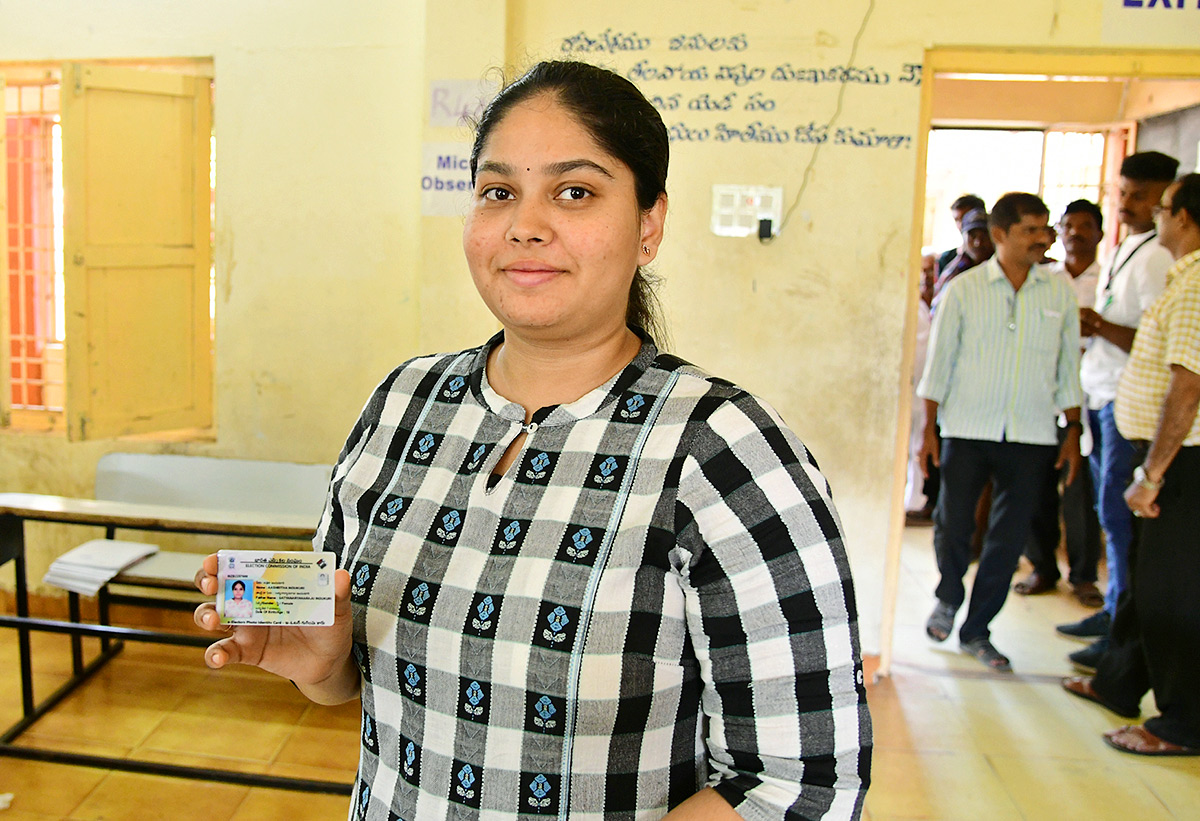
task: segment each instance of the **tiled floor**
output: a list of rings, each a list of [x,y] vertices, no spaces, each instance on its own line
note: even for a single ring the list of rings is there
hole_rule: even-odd
[[[1012,819],[1145,821],[1200,818],[1200,758],[1148,759],[1117,752],[1103,744],[1101,732],[1130,722],[1062,691],[1058,679],[1073,672],[1064,656],[1084,645],[1056,635],[1053,625],[1078,619],[1092,612],[1076,603],[1064,581],[1058,593],[1023,598],[1012,593],[992,626],[993,643],[1012,660],[1015,674],[990,673],[976,660],[960,653],[953,637],[940,646],[924,635],[924,624],[934,604],[932,591],[937,579],[930,529],[906,529],[892,675],[868,689],[875,730],[873,783],[867,795],[865,819]],[[1144,716],[1156,713],[1152,695],[1142,705]]]
[[[993,674],[957,651],[954,639],[935,646],[922,633],[935,577],[930,530],[910,529],[906,532],[893,675],[869,686],[875,729],[874,770],[865,819],[1138,819],[1200,818],[1200,759],[1142,759],[1112,751],[1100,741],[1100,732],[1126,722],[1061,691],[1057,678],[1070,672],[1063,656],[1082,645],[1057,637],[1052,625],[1087,614],[1066,592],[1029,598],[1012,596],[993,626],[993,641],[1014,660],[1015,675]],[[22,737],[25,744],[149,760],[350,782],[357,758],[357,705],[329,708],[309,704],[289,683],[244,667],[217,673],[205,670],[198,649],[131,644],[114,661]],[[269,821],[276,819],[344,819],[345,798],[0,758],[0,793],[15,793],[10,810],[0,812],[0,821],[134,819]],[[34,637],[38,693],[49,693],[70,669],[66,638],[42,634]],[[0,629],[0,725],[7,726],[19,716],[16,639],[13,631]],[[1143,712],[1153,713],[1153,697],[1147,697]]]
[[[351,783],[358,756],[358,704],[333,708],[312,705],[288,682],[244,666],[219,673],[204,668],[200,649],[129,643],[113,661],[19,738],[18,744],[176,764]],[[273,819],[344,819],[348,798],[0,758],[0,793],[15,793],[10,810],[0,812],[0,821],[24,819],[219,821],[269,821]],[[53,691],[69,674],[70,660],[66,637],[36,633],[33,638],[37,674],[34,688],[40,697]],[[16,633],[5,629],[0,632],[0,723],[7,727],[20,716]]]

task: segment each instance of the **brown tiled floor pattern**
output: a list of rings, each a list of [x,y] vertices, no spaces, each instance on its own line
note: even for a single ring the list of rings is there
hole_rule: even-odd
[[[18,744],[151,761],[351,783],[358,756],[358,704],[335,707],[312,705],[288,682],[246,667],[217,673],[204,668],[200,649],[128,643],[122,653],[19,738]],[[0,812],[0,821],[34,819],[216,821],[268,821],[272,819],[340,819],[346,816],[348,798],[0,758],[0,793],[15,793],[11,809]],[[58,686],[70,671],[68,640],[60,635],[34,634],[33,642],[36,667],[35,691],[42,697]],[[0,630],[0,723],[7,727],[20,716],[16,632]]]
[[[954,639],[935,646],[922,633],[936,577],[929,530],[906,530],[893,675],[868,688],[875,729],[874,778],[863,817],[870,819],[1108,819],[1200,819],[1200,759],[1142,759],[1112,751],[1100,741],[1100,733],[1124,721],[1060,691],[1058,677],[1071,672],[1063,656],[1082,645],[1056,636],[1052,625],[1087,614],[1066,591],[1030,598],[1012,596],[993,626],[993,640],[1014,661],[1015,675],[993,674],[957,651]],[[197,649],[132,644],[91,681],[22,736],[26,744],[143,759],[350,782],[357,758],[358,705],[333,708],[311,705],[288,683],[244,667],[218,673],[205,670]],[[221,821],[346,818],[347,800],[342,798],[0,758],[0,793],[15,793],[11,809],[0,812],[0,821],[154,819]],[[15,633],[0,629],[0,723],[8,726],[20,714]],[[70,663],[64,636],[36,635],[37,691],[48,694],[66,675]],[[1153,714],[1153,698],[1147,696],[1142,712]]]

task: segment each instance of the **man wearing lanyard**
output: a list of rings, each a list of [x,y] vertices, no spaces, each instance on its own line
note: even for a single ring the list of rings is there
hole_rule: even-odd
[[[1081,362],[1081,381],[1088,400],[1088,419],[1094,443],[1089,460],[1096,492],[1099,520],[1105,534],[1108,583],[1103,609],[1081,621],[1058,626],[1060,634],[1096,642],[1068,656],[1077,666],[1092,673],[1107,648],[1109,632],[1119,595],[1128,588],[1129,547],[1133,537],[1132,516],[1122,497],[1134,471],[1134,447],[1118,432],[1113,412],[1117,386],[1143,312],[1163,291],[1167,269],[1174,263],[1169,252],[1158,243],[1153,213],[1168,185],[1173,182],[1179,161],[1159,152],[1137,152],[1123,160],[1118,185],[1120,222],[1129,230],[1108,261],[1097,284],[1095,309],[1081,309],[1081,334],[1093,338]]]
[[[1009,193],[997,200],[989,220],[997,255],[953,280],[945,291],[932,328],[927,361],[917,392],[926,402],[926,423],[919,463],[926,465],[926,456],[942,469],[938,503],[934,511],[934,547],[941,578],[936,590],[937,604],[925,627],[935,641],[947,640],[966,595],[963,579],[970,565],[975,506],[985,482],[993,480],[993,506],[967,613],[959,631],[959,647],[995,671],[1010,671],[1010,661],[991,644],[989,624],[1003,606],[1020,554],[1029,539],[1031,518],[1043,483],[1031,479],[1069,463],[1067,484],[1073,481],[1080,462],[1079,306],[1070,284],[1038,263],[1051,242],[1046,204],[1030,193]],[[1061,409],[1067,421],[1067,436],[1059,446],[1055,419]],[[942,441],[934,421],[940,421]]]

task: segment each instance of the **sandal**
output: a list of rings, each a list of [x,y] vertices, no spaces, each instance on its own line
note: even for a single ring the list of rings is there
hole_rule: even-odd
[[[1110,746],[1120,751],[1139,755],[1154,756],[1200,756],[1200,748],[1192,748],[1174,744],[1158,737],[1146,729],[1144,725],[1129,725],[1104,733],[1104,740]]]
[[[960,643],[960,650],[973,656],[994,671],[1003,672],[1011,672],[1011,667],[1009,659],[998,651],[991,643],[988,638],[980,638]]]
[[[1125,708],[1110,703],[1096,691],[1093,685],[1094,677],[1090,676],[1076,676],[1061,679],[1061,685],[1064,690],[1083,699],[1093,702],[1122,717],[1129,718],[1137,718],[1140,714],[1140,706],[1132,709]]]
[[[952,631],[957,608],[939,600],[926,625],[926,632],[929,637],[938,642],[946,641]]]

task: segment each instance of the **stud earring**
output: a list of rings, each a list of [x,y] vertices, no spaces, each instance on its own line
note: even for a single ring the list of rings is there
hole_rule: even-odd
[[[649,247],[647,245],[643,244],[641,249],[643,254],[649,256],[651,252],[650,251]]]

